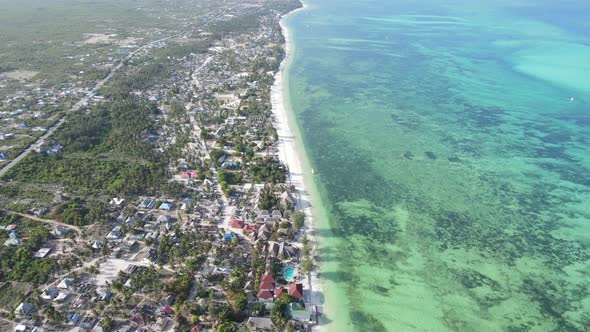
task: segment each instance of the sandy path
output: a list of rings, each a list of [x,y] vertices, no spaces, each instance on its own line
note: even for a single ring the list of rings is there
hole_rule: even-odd
[[[19,212],[4,210],[9,214],[15,214],[31,220],[37,221],[48,224],[54,226],[61,226],[72,230],[76,232],[78,234],[76,235],[81,235],[82,231],[80,227],[60,222],[50,219],[46,219],[42,218],[32,215],[20,213]]]

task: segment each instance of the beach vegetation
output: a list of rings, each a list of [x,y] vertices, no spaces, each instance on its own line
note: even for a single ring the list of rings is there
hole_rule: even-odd
[[[306,257],[310,256],[312,249],[311,245],[309,243],[305,243],[307,244],[304,244],[302,250],[303,252],[303,256]]]
[[[302,238],[302,243],[304,246],[309,244],[310,241],[307,235],[308,234],[304,234]]]
[[[291,219],[292,224],[295,229],[298,230],[302,228],[303,228],[305,220],[305,213],[302,211],[297,211],[292,214]]]
[[[303,273],[309,273],[313,271],[315,267],[312,258],[309,256],[306,257],[305,256],[301,264],[301,268]]]

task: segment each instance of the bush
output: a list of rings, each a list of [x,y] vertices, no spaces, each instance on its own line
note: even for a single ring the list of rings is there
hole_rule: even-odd
[[[250,172],[252,174],[254,181],[259,183],[263,182],[280,183],[284,183],[286,179],[286,171],[283,165],[277,160],[266,158],[261,160],[255,164],[251,167]]]
[[[30,282],[38,284],[42,284],[46,282],[47,278],[57,269],[57,263],[54,258],[37,259],[33,257],[34,253],[30,249],[23,247],[16,248],[12,246],[8,247],[2,246],[0,249],[0,280],[8,280],[24,282]]]
[[[258,206],[260,209],[265,210],[269,210],[276,206],[278,206],[279,201],[275,194],[269,189],[264,189],[261,194],[260,199]]]
[[[294,228],[297,230],[298,230],[304,227],[305,217],[305,213],[301,211],[296,211],[298,212],[294,212],[291,218],[292,223]]]

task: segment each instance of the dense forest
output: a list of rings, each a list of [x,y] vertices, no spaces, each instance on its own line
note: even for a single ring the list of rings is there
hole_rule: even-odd
[[[146,159],[150,161],[156,161],[157,157],[153,150],[153,146],[144,142],[146,136],[156,132],[153,123],[153,116],[159,112],[154,104],[144,102],[135,97],[124,98],[108,104],[101,104],[91,111],[85,114],[74,114],[69,118],[65,128],[56,135],[57,142],[64,145],[66,152],[81,152],[104,153],[114,152],[124,155],[128,158]]]
[[[31,154],[26,159],[18,168],[13,168],[4,178],[22,182],[48,183],[65,185],[68,190],[82,195],[102,192],[111,194],[124,193],[129,194],[142,192],[146,190],[164,188],[168,177],[164,162],[151,162],[145,163],[92,158],[88,157],[82,158],[65,158],[59,155]]]

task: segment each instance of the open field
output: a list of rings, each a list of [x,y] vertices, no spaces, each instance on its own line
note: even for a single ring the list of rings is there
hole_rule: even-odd
[[[34,77],[34,76],[38,73],[34,71],[20,70],[12,70],[1,73],[0,74],[0,78],[5,78],[12,79],[20,81],[25,81]]]
[[[4,282],[0,284],[0,309],[8,311],[12,311],[25,297],[31,290],[31,286],[27,283],[8,282]]]

